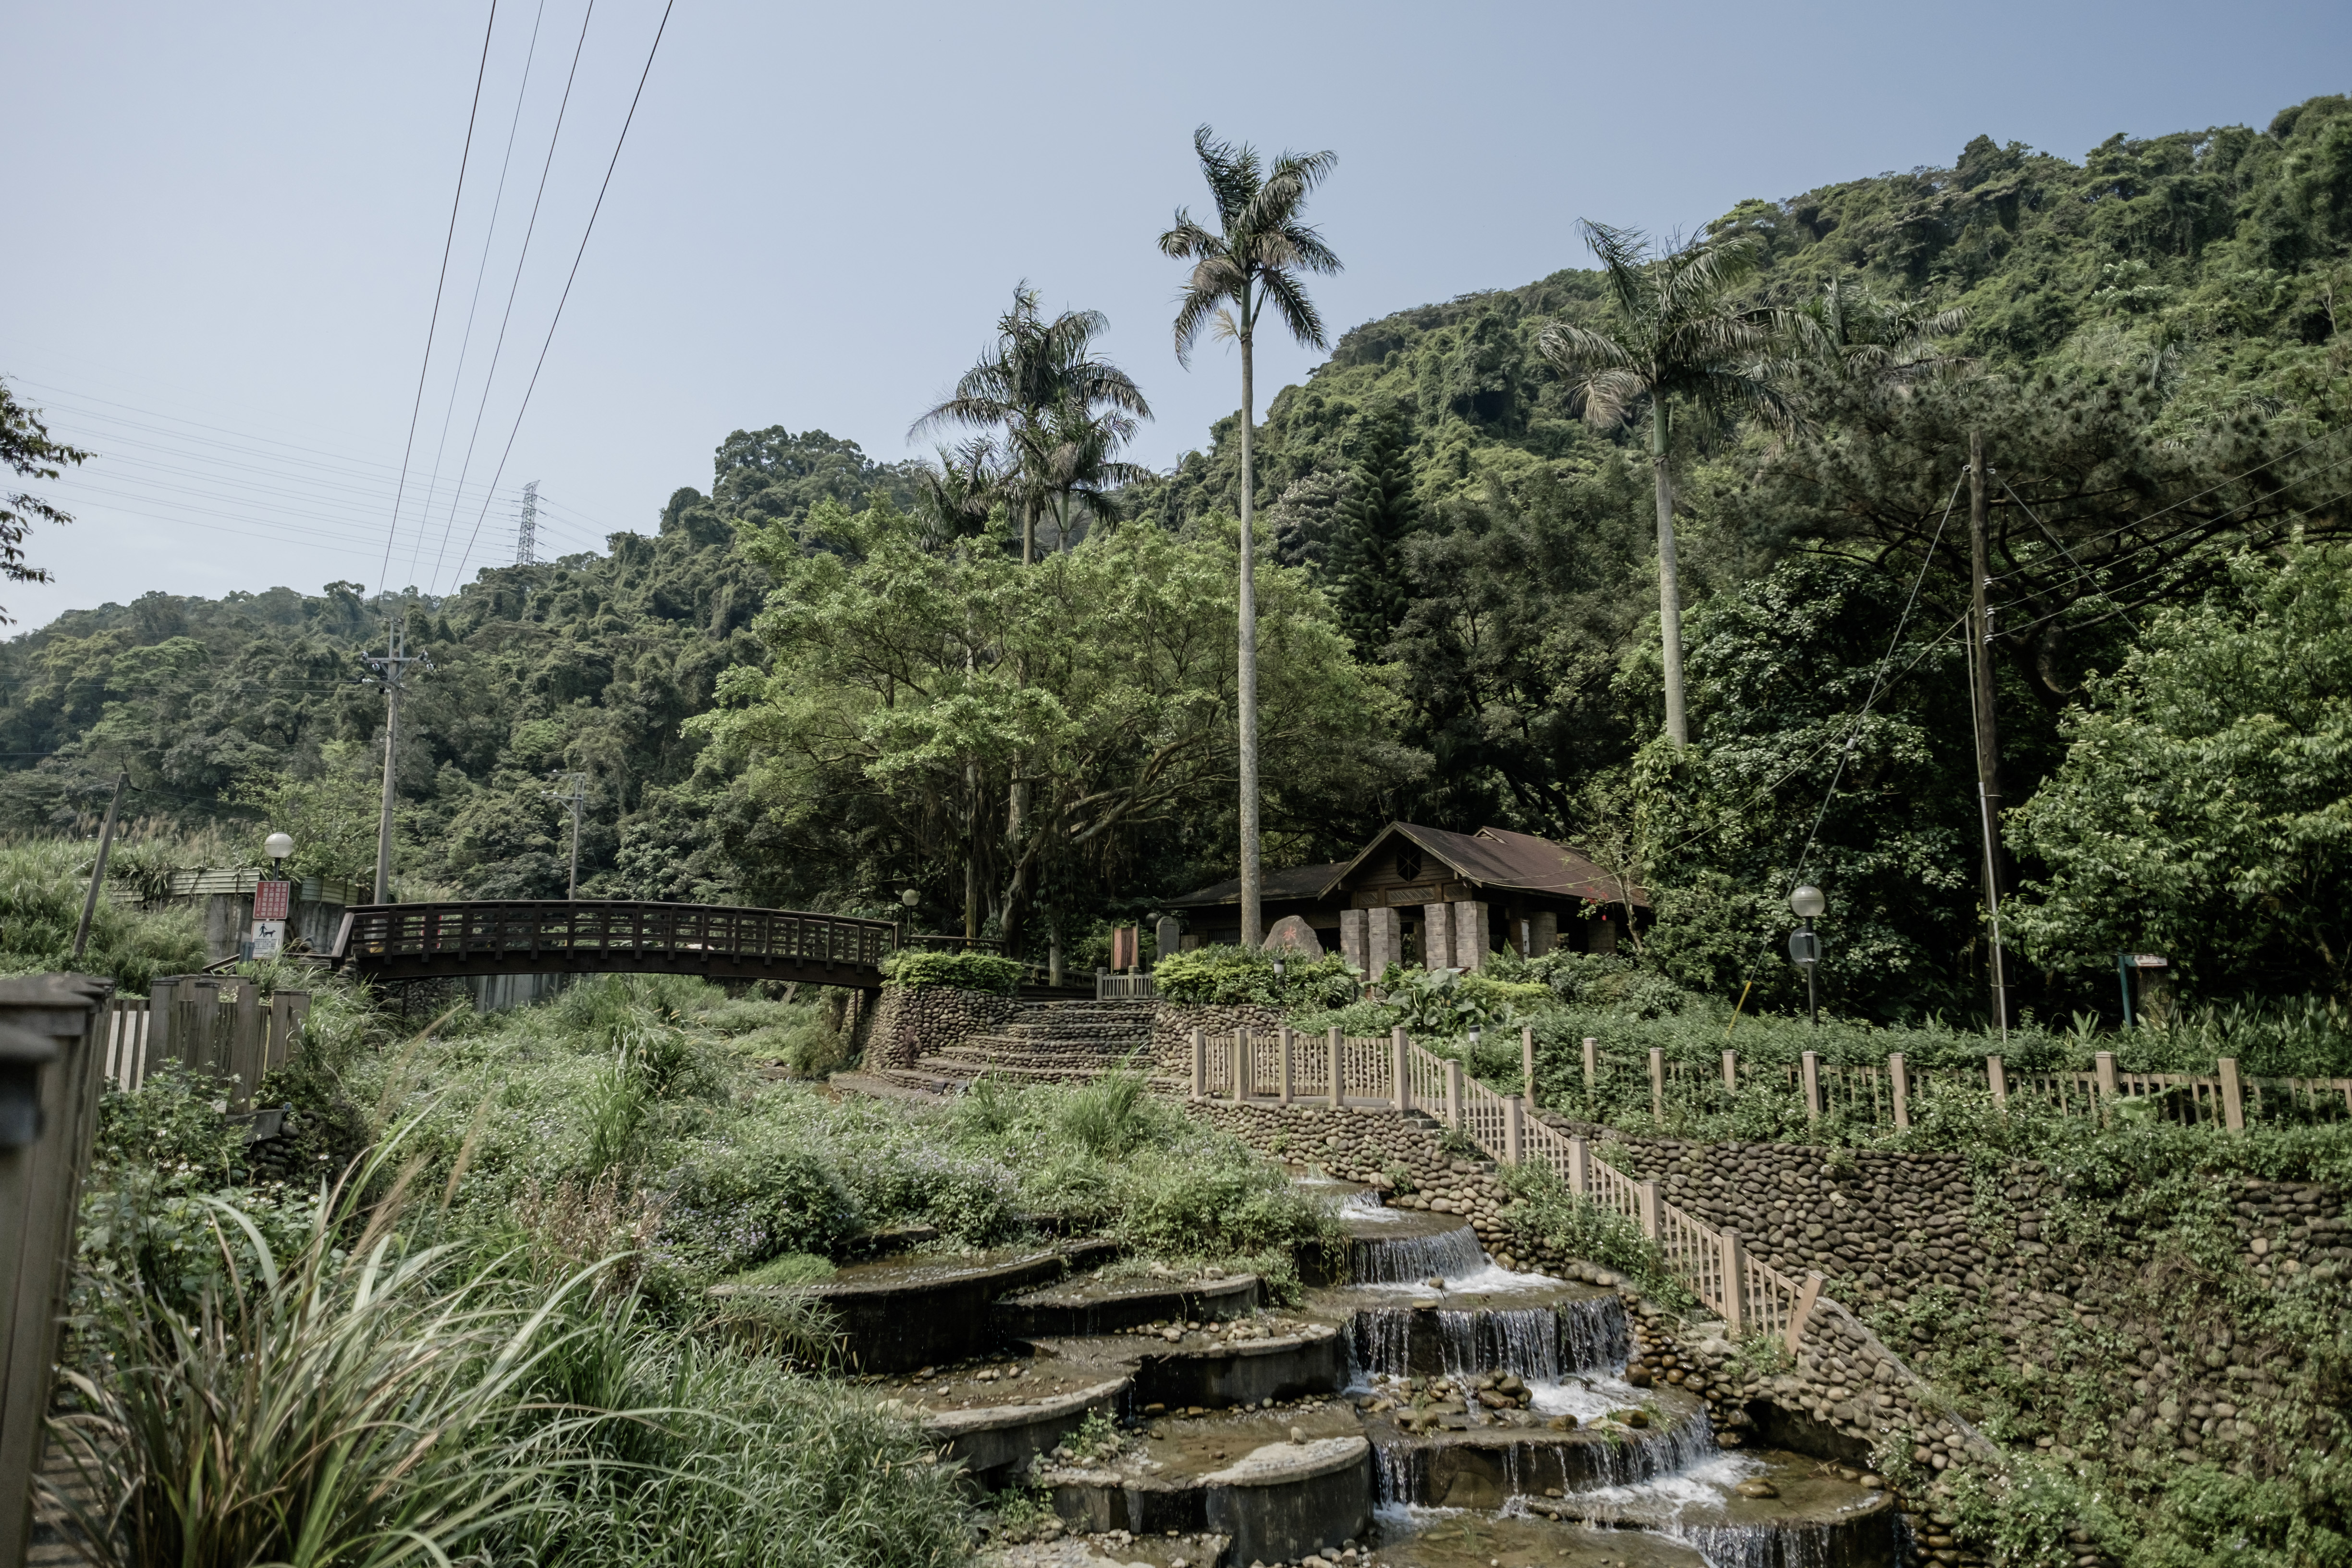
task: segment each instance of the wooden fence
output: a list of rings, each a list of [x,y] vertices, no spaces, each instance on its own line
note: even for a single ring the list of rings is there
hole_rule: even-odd
[[[50,974],[0,980],[0,1259],[7,1266],[0,1274],[0,1568],[19,1568],[29,1536],[32,1479],[40,1464],[58,1339],[66,1307],[79,1191],[88,1165],[102,1084],[101,1039],[94,1024],[110,983],[81,975]]]
[[[134,1091],[165,1060],[231,1081],[228,1111],[245,1113],[264,1075],[289,1061],[306,1021],[312,999],[308,992],[278,991],[264,1005],[252,980],[198,975],[153,981],[149,999],[114,998],[105,1004],[97,1034],[103,1054],[103,1077],[116,1089]]]
[[[1717,1229],[1664,1198],[1654,1182],[1636,1181],[1599,1158],[1583,1138],[1562,1133],[1537,1118],[1524,1098],[1501,1096],[1466,1073],[1461,1062],[1434,1056],[1397,1028],[1388,1038],[1302,1036],[1286,1028],[1266,1034],[1192,1035],[1193,1098],[1251,1102],[1350,1104],[1432,1112],[1500,1163],[1537,1163],[1554,1170],[1572,1194],[1629,1221],[1657,1247],[1669,1268],[1736,1334],[1768,1332],[1781,1335],[1793,1352],[1821,1290],[1821,1274],[1799,1281],[1748,1256],[1738,1233]],[[1522,1033],[1522,1068],[1532,1079],[1532,1036]],[[1654,1056],[1654,1075],[1663,1084],[1666,1064]]]
[[[1795,1062],[1759,1063],[1722,1051],[1719,1069],[1665,1057],[1662,1048],[1651,1047],[1644,1065],[1650,1113],[1656,1119],[1724,1110],[1737,1095],[1761,1088],[1800,1102],[1810,1118],[1834,1116],[1906,1131],[1921,1104],[1939,1094],[1960,1089],[1988,1096],[1998,1109],[2014,1104],[2111,1122],[2122,1114],[2242,1131],[2251,1117],[2352,1120],[2352,1079],[2246,1079],[2235,1058],[2220,1058],[2212,1074],[2134,1073],[2117,1069],[2113,1053],[2098,1052],[2089,1071],[2022,1072],[2009,1069],[1999,1054],[1973,1063],[1922,1069],[1895,1052],[1879,1062],[1832,1064],[1807,1051]],[[1598,1119],[1608,1103],[1640,1102],[1643,1086],[1631,1061],[1599,1051],[1597,1038],[1583,1041],[1584,1112]]]

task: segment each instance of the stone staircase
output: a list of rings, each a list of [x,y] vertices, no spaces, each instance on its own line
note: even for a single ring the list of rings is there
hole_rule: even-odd
[[[1149,1073],[1153,1005],[1150,1002],[1064,1001],[1029,1004],[1009,1021],[921,1058],[912,1068],[886,1069],[876,1075],[904,1088],[952,1094],[975,1079],[992,1073],[1018,1083],[1081,1083],[1129,1064]]]

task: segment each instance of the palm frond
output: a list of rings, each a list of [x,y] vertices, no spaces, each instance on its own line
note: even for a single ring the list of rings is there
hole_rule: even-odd
[[[1295,339],[1305,345],[1319,349],[1328,347],[1326,330],[1318,312],[1294,274],[1286,268],[1269,268],[1262,274],[1263,298],[1271,300]]]

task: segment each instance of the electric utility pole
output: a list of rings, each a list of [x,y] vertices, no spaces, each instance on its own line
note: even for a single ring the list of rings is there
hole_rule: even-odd
[[[544,792],[548,797],[569,805],[571,815],[570,861],[567,899],[576,900],[582,810],[586,776],[585,773],[563,773],[556,776],[564,786],[562,792],[551,790]]]
[[[384,657],[366,656],[363,662],[377,672],[376,682],[383,687],[387,700],[383,772],[373,902],[381,905],[390,902],[390,879],[396,776],[395,770],[400,707],[410,665],[431,670],[431,661],[425,655],[407,656],[404,652],[404,625],[395,625],[388,640],[389,651]]]
[[[72,949],[72,962],[79,963],[84,953],[97,903],[105,878],[107,862],[116,827],[120,806],[128,779],[127,770],[119,770],[100,837],[89,886]]]
[[[1997,1027],[2004,1037],[2010,1010],[2000,926],[2001,880],[1998,835],[2001,795],[1999,773],[1999,752],[1991,651],[1987,473],[1980,432],[1972,431],[1969,437],[1970,543],[1971,595],[1969,667],[1984,864],[1986,901],[1990,921],[1990,979],[1992,1008]]]
[[[534,479],[523,485],[521,508],[518,526],[516,564],[530,564],[536,562],[535,545],[538,480]]]

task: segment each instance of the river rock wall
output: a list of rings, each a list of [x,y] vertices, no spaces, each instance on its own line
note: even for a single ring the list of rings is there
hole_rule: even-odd
[[[992,1028],[1013,1018],[1021,1009],[1015,998],[946,986],[885,987],[879,1005],[857,1019],[852,1040],[869,1069],[911,1068],[921,1057],[957,1044],[969,1035]]]

